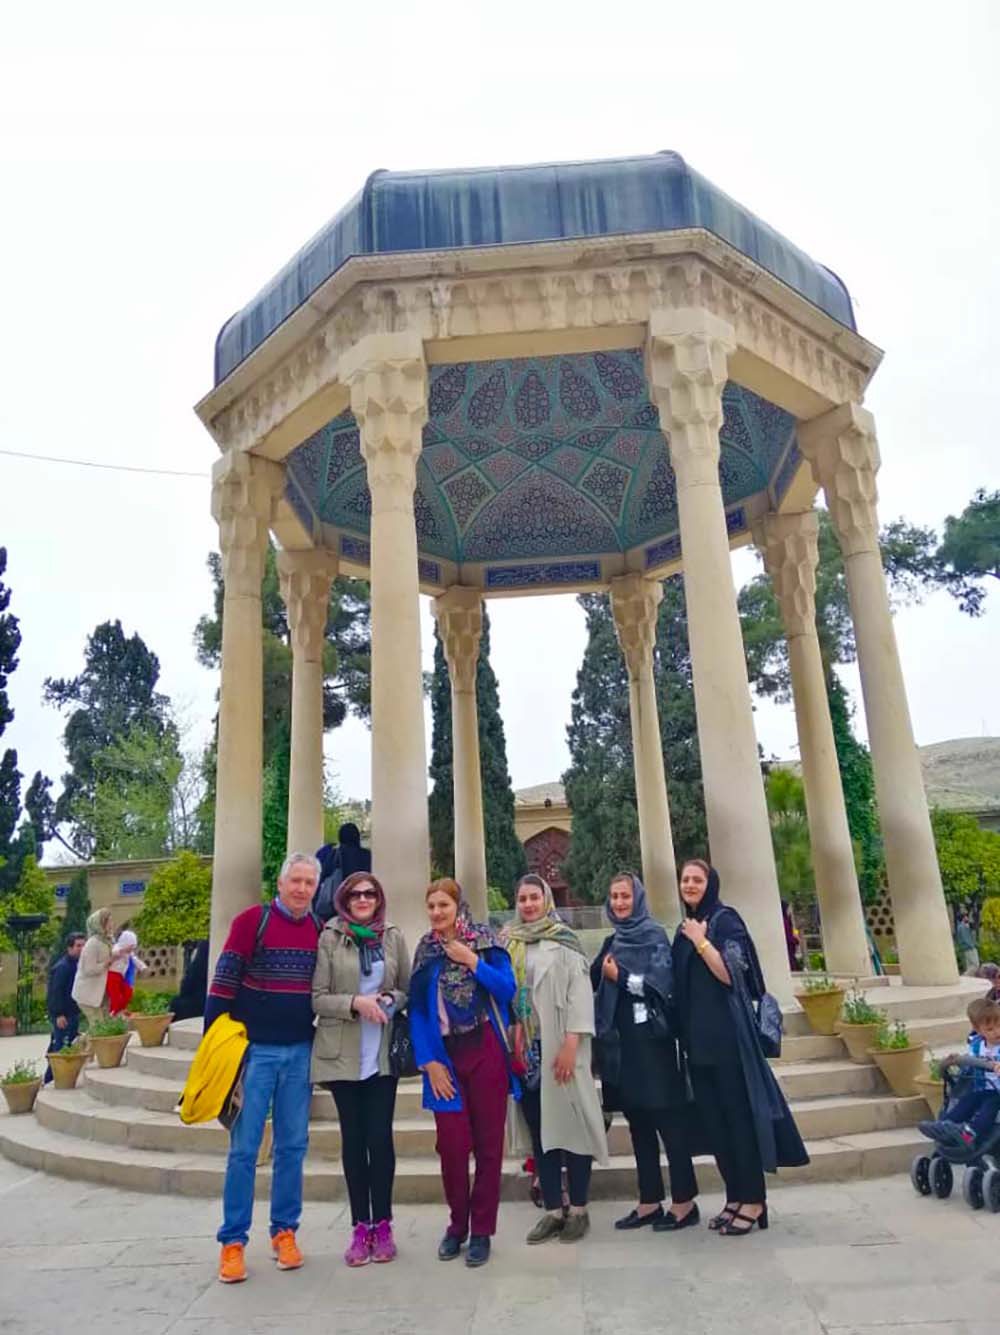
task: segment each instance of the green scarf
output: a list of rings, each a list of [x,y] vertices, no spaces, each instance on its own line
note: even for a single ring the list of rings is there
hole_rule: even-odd
[[[371,928],[363,925],[348,922],[345,924],[356,940],[361,941],[377,940],[379,936],[378,932]]]
[[[515,1020],[524,1025],[529,1044],[535,1040],[535,1029],[533,1013],[526,976],[527,946],[543,941],[551,941],[575,952],[586,958],[586,952],[575,932],[558,918],[552,888],[541,877],[544,896],[544,914],[533,922],[524,922],[518,914],[503,930],[501,939],[510,956],[517,986],[517,990],[512,1007]]]

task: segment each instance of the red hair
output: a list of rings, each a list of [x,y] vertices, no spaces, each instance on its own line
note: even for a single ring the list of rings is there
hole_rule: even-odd
[[[425,893],[425,902],[434,893],[444,893],[453,900],[457,907],[462,903],[462,890],[455,878],[442,877],[430,883]]]

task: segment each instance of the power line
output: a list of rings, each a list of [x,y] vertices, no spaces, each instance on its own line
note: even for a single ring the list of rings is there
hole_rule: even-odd
[[[121,471],[151,475],[161,475],[206,479],[211,475],[201,472],[125,465],[78,459],[72,459],[40,455],[4,449],[0,449],[0,455],[34,461],[93,468],[111,471]]]

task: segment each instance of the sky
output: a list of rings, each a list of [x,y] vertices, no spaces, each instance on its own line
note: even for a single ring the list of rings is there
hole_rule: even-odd
[[[373,169],[492,165],[677,150],[698,170],[848,282],[861,332],[887,352],[866,399],[879,429],[881,516],[938,526],[981,486],[1000,487],[995,326],[1000,302],[999,6],[965,2],[716,3],[705,7],[639,0],[620,10],[590,3],[313,4],[175,0],[171,6],[56,2],[7,12],[0,56],[0,293],[0,450],[194,474],[165,477],[0,457],[0,537],[24,641],[10,690],[16,715],[2,742],[17,747],[22,771],[62,774],[61,717],[41,700],[43,678],[79,672],[86,634],[116,616],[155,651],[193,748],[209,735],[217,679],[194,660],[192,629],[212,599],[205,558],[216,543],[207,474],[218,451],[191,408],[210,387],[214,333],[358,188]],[[569,763],[564,732],[584,643],[582,611],[569,596],[491,601],[492,641],[514,787],[555,780]],[[917,742],[999,733],[1000,587],[972,621],[943,593],[895,619]],[[343,797],[369,795],[369,732],[354,720],[326,738],[329,774]],[[757,701],[758,739],[768,755],[796,755],[792,709]],[[733,556],[738,583],[758,570],[752,552]],[[424,651],[430,665],[431,628],[425,603]]]

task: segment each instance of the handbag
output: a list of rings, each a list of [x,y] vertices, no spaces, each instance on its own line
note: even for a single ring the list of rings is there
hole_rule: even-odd
[[[408,1078],[418,1075],[418,1070],[413,1049],[409,1016],[405,1009],[395,1013],[392,1019],[388,1055],[389,1073],[398,1078]]]

